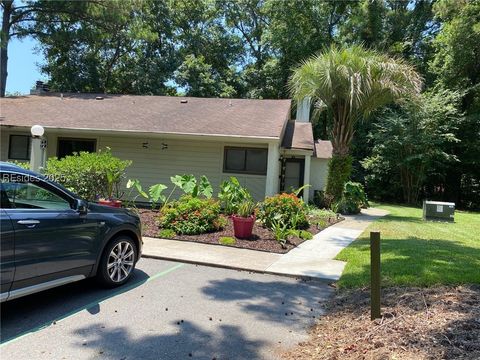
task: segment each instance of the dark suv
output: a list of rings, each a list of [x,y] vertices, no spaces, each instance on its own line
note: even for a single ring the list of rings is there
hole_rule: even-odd
[[[125,209],[119,209],[86,202],[62,186],[38,174],[8,163],[0,162],[0,193],[1,197],[0,218],[1,260],[0,264],[1,280],[1,302],[94,276],[104,285],[112,287],[124,284],[131,276],[136,263],[140,257],[142,245],[139,216]]]

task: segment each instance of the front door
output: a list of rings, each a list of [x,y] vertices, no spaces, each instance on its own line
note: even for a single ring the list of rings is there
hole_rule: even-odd
[[[7,194],[10,206],[4,210],[11,220],[15,233],[15,270],[14,283],[11,290],[66,276],[82,274],[92,267],[96,259],[96,242],[98,226],[96,221],[89,219],[88,215],[81,215],[71,208],[71,199],[59,191],[57,191],[46,183],[38,179],[22,181],[13,178],[9,181],[1,183]]]
[[[303,186],[304,174],[304,159],[286,159],[285,162],[284,179],[284,183],[282,191],[291,192]]]

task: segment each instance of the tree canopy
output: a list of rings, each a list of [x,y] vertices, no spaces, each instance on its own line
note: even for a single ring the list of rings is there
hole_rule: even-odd
[[[292,1],[284,0],[88,0],[84,1],[0,0],[2,12],[0,96],[4,96],[7,74],[8,44],[11,39],[31,36],[39,40],[38,48],[45,60],[40,67],[53,91],[62,91],[136,94],[255,98],[290,98],[288,83],[294,68],[328,49],[354,48],[361,45],[367,52],[376,51],[379,56],[391,59],[404,68],[396,76],[417,81],[410,69],[414,68],[424,80],[422,100],[432,102],[436,94],[443,94],[444,98],[459,97],[454,103],[459,116],[452,120],[456,142],[443,142],[439,149],[457,158],[452,162],[428,162],[428,169],[420,182],[418,199],[426,196],[458,202],[461,206],[480,207],[480,147],[478,143],[480,131],[480,0],[361,0],[357,1],[313,0]],[[364,160],[378,154],[378,135],[388,123],[391,131],[413,123],[423,127],[414,117],[413,103],[406,102],[402,105],[388,105],[381,111],[371,113],[368,121],[353,121],[351,131],[356,134],[348,148],[353,161],[353,180],[363,182],[371,178],[373,168],[363,166]],[[316,138],[333,139],[334,111],[315,112],[312,119]],[[361,117],[375,107],[363,99],[364,106],[359,107],[360,97],[351,97],[355,117]],[[383,192],[372,181],[367,181],[371,198]],[[338,72],[336,80],[346,93],[348,86]],[[313,96],[327,104],[328,91]],[[387,103],[382,98],[393,94],[386,90],[375,100]],[[384,173],[385,179],[395,178],[395,169]],[[401,193],[392,200],[403,200]]]

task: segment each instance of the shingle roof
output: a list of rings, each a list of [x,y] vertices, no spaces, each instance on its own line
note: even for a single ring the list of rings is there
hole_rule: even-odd
[[[316,140],[315,143],[315,147],[314,156],[317,158],[326,159],[330,159],[332,156],[332,149],[333,151],[332,143],[328,140]]]
[[[308,122],[288,121],[285,132],[282,142],[282,147],[287,149],[308,150],[314,150],[314,143],[312,125]]]
[[[261,100],[152,96],[114,95],[74,94],[63,95],[63,100],[58,93],[50,95],[9,97],[0,99],[0,125],[31,126],[37,123],[47,128],[86,129],[131,131],[159,133],[194,134],[252,137],[279,138],[286,120],[290,115],[291,100]],[[104,100],[96,100],[96,96],[101,96]]]

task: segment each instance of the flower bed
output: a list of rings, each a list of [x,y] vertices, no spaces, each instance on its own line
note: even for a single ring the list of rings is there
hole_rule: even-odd
[[[273,233],[258,222],[254,225],[252,238],[248,239],[239,239],[235,238],[235,243],[230,245],[221,245],[220,238],[228,237],[234,238],[233,226],[231,220],[227,218],[226,224],[221,230],[195,235],[175,235],[172,239],[227,246],[272,252],[277,253],[286,253],[303,242],[309,240],[304,240],[294,236],[290,237],[284,249],[279,242],[275,240]],[[159,215],[158,211],[154,211],[146,209],[139,209],[139,213],[142,221],[142,230],[144,236],[160,238],[158,219]],[[321,222],[321,226],[316,225],[312,225],[306,230],[314,235],[330,225],[342,220],[341,218],[330,217]]]

